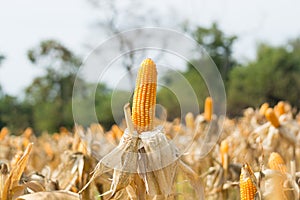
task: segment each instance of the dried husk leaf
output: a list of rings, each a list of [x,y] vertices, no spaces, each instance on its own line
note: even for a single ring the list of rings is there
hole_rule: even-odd
[[[28,181],[25,185],[27,188],[27,190],[30,190],[30,193],[41,192],[42,192],[46,191],[44,185],[43,186],[40,182],[34,181],[30,181],[29,183]]]
[[[268,169],[263,171],[264,176],[262,180],[260,190],[261,188],[263,199],[270,200],[284,200],[293,199],[293,197],[291,197],[292,193],[288,193],[285,191],[289,191],[284,186],[284,184],[287,180],[287,176],[279,171],[275,170],[270,170]]]
[[[23,195],[18,197],[16,200],[80,200],[80,198],[79,194],[67,191],[54,191],[50,192],[38,192],[36,193]]]
[[[183,172],[185,176],[186,176],[189,181],[191,185],[195,191],[198,198],[198,199],[202,200],[205,199],[204,192],[204,188],[203,183],[201,179],[197,174],[197,173],[193,171],[190,167],[183,162],[184,161],[179,160],[179,167]]]
[[[168,195],[172,193],[172,186],[174,182],[175,173],[177,168],[178,153],[177,150],[173,144],[169,143],[165,135],[159,128],[155,130],[150,132],[144,132],[140,134],[141,141],[143,148],[139,150],[141,155],[141,159],[139,162],[139,173],[143,179],[145,183],[147,192],[150,195]]]
[[[121,140],[118,146],[102,159],[98,163],[91,178],[84,188],[80,192],[86,189],[89,184],[98,176],[99,176],[107,171],[106,167],[115,166],[113,176],[111,187],[109,191],[102,195],[106,195],[110,194],[112,198],[115,194],[115,193],[122,189],[124,189],[132,182],[133,178],[134,172],[136,172],[137,166],[137,160],[138,138],[136,132],[134,137],[126,129],[125,132],[121,139]]]
[[[121,155],[121,168],[119,169],[114,169],[113,179],[110,190],[112,194],[112,196],[118,191],[125,188],[133,181],[134,176],[133,169],[134,171],[137,167],[137,159],[138,141],[137,132],[133,137],[129,132],[125,131],[124,138],[123,136],[120,143],[122,143],[123,152]],[[105,158],[104,161],[105,163]]]

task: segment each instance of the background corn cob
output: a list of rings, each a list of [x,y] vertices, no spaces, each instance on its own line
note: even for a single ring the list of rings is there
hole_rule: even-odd
[[[213,102],[211,97],[207,97],[205,101],[204,116],[205,120],[207,121],[211,121],[213,112]]]
[[[240,199],[243,200],[254,200],[255,196],[255,195],[257,191],[255,184],[253,182],[253,176],[254,178],[253,172],[249,165],[247,164],[246,164],[242,167],[241,171],[240,180]]]
[[[285,103],[283,101],[279,101],[277,105],[276,106],[276,111],[274,107],[274,109],[276,112],[275,113],[279,116],[285,113]]]
[[[157,76],[156,65],[151,59],[147,58],[142,63],[137,76],[136,83],[136,87],[134,93],[132,111],[132,120],[135,127],[138,133],[151,130],[153,129],[153,121],[155,114],[156,96]]]
[[[259,110],[259,113],[264,116],[266,111],[269,107],[269,104],[267,103],[263,103],[265,104],[262,104]]]
[[[279,121],[272,108],[268,108],[265,113],[265,116],[267,120],[271,122],[271,123],[274,127],[278,128],[280,125]]]
[[[8,128],[4,127],[3,127],[0,132],[0,141],[4,139],[7,134],[8,136],[9,132]]]
[[[185,117],[186,127],[192,130],[195,128],[195,121],[193,113],[189,112],[190,113],[187,113]]]
[[[220,145],[220,148],[221,160],[223,168],[227,169],[228,165],[228,152],[229,148],[227,140],[223,140]]]
[[[280,171],[280,172],[285,174],[287,172],[287,168],[285,163],[283,159],[278,153],[274,152],[272,152],[269,158],[268,162],[269,168],[273,170],[277,170]]]

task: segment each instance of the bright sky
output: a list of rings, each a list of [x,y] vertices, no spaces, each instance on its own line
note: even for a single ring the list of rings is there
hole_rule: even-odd
[[[26,54],[27,50],[38,45],[41,40],[48,39],[56,39],[77,53],[83,56],[87,55],[89,51],[83,44],[90,43],[89,39],[93,31],[90,26],[97,19],[95,11],[93,10],[87,0],[7,0],[0,3],[0,53],[4,54],[7,58],[0,68],[0,82],[5,92],[14,95],[19,95],[25,87],[29,85],[34,78],[42,72],[35,66],[31,65],[27,59]],[[234,56],[240,59],[247,60],[254,58],[256,45],[261,41],[265,41],[274,44],[281,44],[292,38],[300,36],[300,23],[297,22],[300,17],[300,1],[296,0],[267,0],[263,1],[259,0],[246,1],[236,0],[181,0],[167,1],[163,4],[161,0],[153,0],[151,4],[155,5],[160,9],[168,13],[173,12],[169,9],[168,4],[172,5],[176,12],[174,19],[187,19],[198,25],[209,26],[213,21],[217,21],[222,29],[225,33],[238,35],[239,40],[234,48]],[[106,38],[100,38],[92,42],[95,46]]]

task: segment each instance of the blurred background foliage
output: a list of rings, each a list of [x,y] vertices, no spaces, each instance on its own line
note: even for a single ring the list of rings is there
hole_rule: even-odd
[[[219,27],[217,23],[213,23],[210,27],[197,26],[193,27],[182,27],[182,30],[195,39],[207,51],[218,68],[223,79],[227,95],[227,112],[229,116],[234,117],[241,114],[244,108],[251,106],[257,107],[266,101],[273,105],[281,100],[286,100],[296,107],[300,107],[300,39],[293,39],[280,46],[274,46],[264,43],[258,45],[255,59],[242,64],[233,58],[232,53],[233,46],[238,40],[238,36],[225,34]],[[45,131],[54,132],[63,126],[71,129],[74,125],[72,113],[72,94],[73,84],[80,66],[82,58],[58,41],[54,40],[44,40],[27,52],[28,59],[34,66],[44,69],[44,75],[35,78],[21,96],[11,96],[4,93],[0,85],[0,127],[7,126],[15,133],[19,132],[30,126],[38,133]],[[95,98],[95,108],[100,122],[107,130],[114,122],[111,107],[111,101],[112,91],[104,83],[97,86]],[[180,72],[190,82],[197,95],[200,109],[202,112],[204,99],[209,95],[202,77],[198,74],[189,62],[185,71]],[[158,92],[158,101],[165,106],[168,112],[168,119],[171,120],[180,114],[179,104],[175,95],[166,88],[161,87]],[[116,16],[122,15],[112,2],[110,6],[112,17],[107,21],[101,21],[99,27],[105,29],[110,34],[122,31]],[[130,71],[132,67],[131,62],[127,62],[123,65]],[[0,55],[0,66],[7,59],[4,55]],[[174,87],[181,84],[173,80],[164,80],[175,83]],[[136,16],[138,23],[146,19]],[[135,23],[134,16],[130,22]]]

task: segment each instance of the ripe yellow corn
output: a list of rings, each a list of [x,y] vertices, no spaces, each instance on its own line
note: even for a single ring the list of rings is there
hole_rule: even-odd
[[[244,165],[241,170],[240,181],[239,186],[240,184],[240,199],[243,200],[254,200],[257,190],[255,184],[253,183],[253,179],[254,175],[252,170],[249,165],[250,164],[244,164]]]
[[[287,168],[285,163],[283,159],[280,155],[281,154],[275,153],[277,152],[272,152],[269,158],[268,162],[269,168],[273,170],[277,170],[284,174],[287,172]]]
[[[268,108],[265,113],[265,116],[267,120],[271,122],[271,123],[274,127],[278,128],[280,125],[279,121],[272,108]]]
[[[263,103],[265,104],[262,104],[259,110],[259,114],[264,116],[266,111],[269,107],[269,104],[267,103]]]
[[[213,112],[213,102],[211,97],[207,97],[205,101],[204,116],[205,120],[207,121],[211,121]]]
[[[157,76],[156,65],[149,57],[142,62],[137,76],[136,83],[136,87],[134,93],[132,111],[132,119],[134,126],[138,133],[144,132],[145,131],[149,131],[153,129],[153,123],[155,114],[156,96]]]

